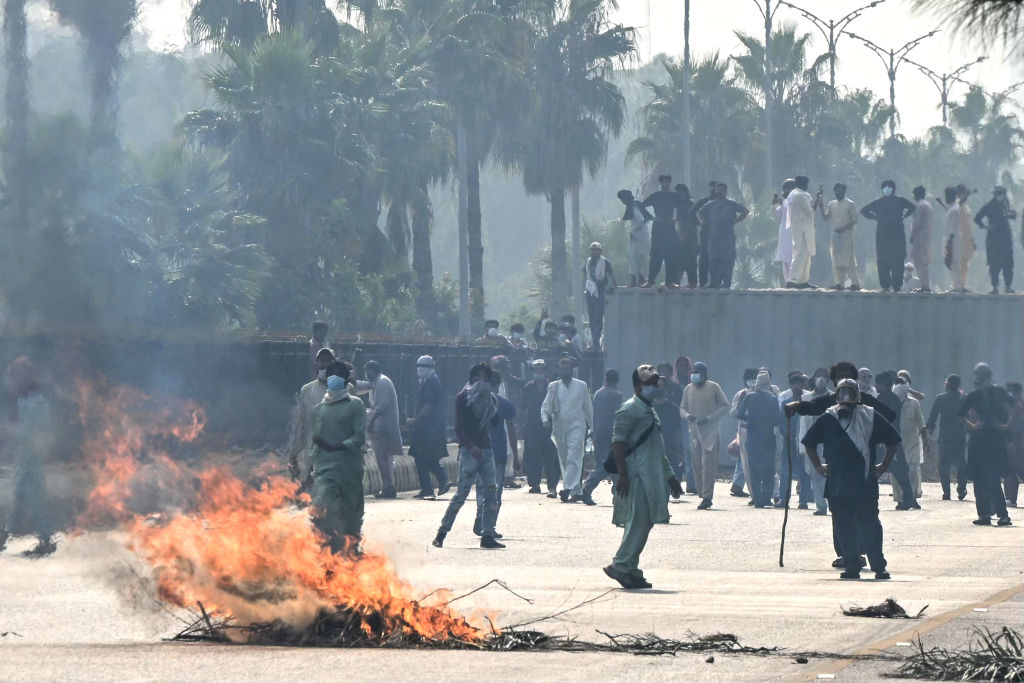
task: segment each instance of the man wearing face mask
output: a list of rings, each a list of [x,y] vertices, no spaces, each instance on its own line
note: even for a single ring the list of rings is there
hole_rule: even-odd
[[[701,501],[697,509],[706,510],[711,508],[714,494],[714,488],[720,454],[720,421],[730,410],[729,402],[720,386],[716,383],[708,379],[708,369],[705,363],[698,362],[693,365],[690,384],[685,387],[681,407],[681,414],[689,423],[696,484]]]
[[[926,424],[927,431],[934,433],[938,425],[939,474],[943,492],[942,500],[951,500],[950,470],[956,468],[957,490],[959,500],[965,500],[967,493],[967,476],[965,460],[966,432],[959,418],[959,411],[965,397],[960,389],[961,379],[959,375],[951,374],[945,379],[945,392],[936,397]]]
[[[589,506],[597,505],[591,495],[601,481],[612,476],[604,470],[603,463],[611,449],[612,431],[615,413],[624,401],[618,389],[619,381],[619,372],[615,369],[608,369],[605,373],[604,385],[593,396],[593,410],[594,418],[593,435],[595,466],[583,484],[581,499],[583,503]]]
[[[916,499],[916,489],[910,482],[910,471],[901,442],[897,448],[896,453],[890,468],[890,478],[892,482],[893,496],[897,501],[895,508],[898,512],[916,509],[921,509]],[[901,401],[893,390],[897,376],[892,370],[880,372],[876,377],[876,387],[878,391],[878,401],[889,409],[893,415],[891,423],[898,428],[901,411]],[[897,491],[901,497],[897,498]]]
[[[746,426],[746,448],[751,476],[751,493],[755,507],[763,509],[772,506],[771,500],[774,478],[775,430],[783,425],[783,413],[772,389],[770,377],[767,371],[762,370],[758,373],[753,389],[746,394],[741,401],[737,416]]]
[[[993,190],[993,198],[981,208],[974,218],[975,223],[986,232],[986,255],[993,289],[991,294],[998,294],[999,276],[1002,272],[1006,294],[1013,293],[1012,285],[1013,279],[1013,248],[1010,221],[1016,219],[1016,212],[1010,209],[1005,188],[997,185]]]
[[[1008,469],[1007,438],[1012,401],[1008,393],[1001,387],[993,384],[993,373],[987,363],[978,363],[974,370],[975,390],[969,394],[961,406],[958,414],[969,435],[967,458],[968,470],[973,481],[978,517],[973,523],[977,525],[991,525],[991,517],[995,513],[999,527],[1011,525],[999,479]]]
[[[390,378],[384,374],[376,361],[372,360],[365,364],[367,382],[356,382],[357,392],[361,390],[369,390],[370,405],[367,422],[367,434],[377,462],[381,477],[382,490],[374,496],[380,499],[393,499],[397,497],[393,479],[395,463],[394,456],[402,454],[402,440],[400,430],[398,398],[394,385]]]
[[[731,403],[730,415],[737,420],[737,432],[736,441],[739,447],[740,456],[737,460],[734,470],[730,494],[735,497],[746,497],[750,495],[743,491],[745,483],[753,491],[753,482],[750,471],[749,462],[749,455],[747,451],[747,424],[738,417],[740,405],[747,394],[753,391],[758,373],[757,368],[746,368],[743,374],[743,387],[735,393]]]
[[[407,421],[414,428],[409,453],[414,459],[421,488],[415,498],[424,499],[434,499],[434,491],[430,477],[432,473],[438,482],[438,495],[443,495],[451,489],[451,484],[440,460],[447,455],[446,439],[445,402],[444,392],[436,372],[434,359],[427,354],[417,360],[416,366],[419,383],[416,415]]]
[[[549,379],[545,361],[537,358],[532,364],[532,380],[524,386],[519,413],[524,436],[524,447],[523,451],[524,467],[530,494],[542,494],[540,486],[542,475],[546,477],[549,498],[557,498],[557,488],[561,473],[556,449],[551,437],[550,427],[544,424],[541,409],[548,390]]]
[[[869,368],[864,367],[859,369],[857,379],[858,385],[862,396],[869,395],[873,397],[877,397],[877,392],[874,386],[874,378],[873,374]]]
[[[808,459],[826,479],[826,495],[831,506],[838,545],[843,551],[844,570],[840,575],[840,579],[860,579],[860,548],[865,552],[876,579],[885,580],[890,578],[882,547],[883,532],[878,511],[878,477],[885,472],[894,457],[900,437],[895,428],[875,411],[862,404],[857,383],[854,379],[842,379],[837,387],[836,402],[810,429],[802,439]],[[882,463],[876,464],[877,444],[884,444],[886,452]],[[824,463],[817,454],[820,444],[824,457]]]
[[[652,587],[639,568],[639,559],[654,524],[669,522],[668,503],[669,494],[677,498],[682,495],[680,484],[673,474],[665,454],[658,415],[651,404],[660,378],[653,365],[640,365],[632,374],[634,394],[620,406],[615,415],[612,440],[617,473],[614,501],[613,524],[624,529],[620,546],[611,564],[603,569],[605,574],[627,589],[646,589]]]
[[[499,324],[497,320],[487,320],[485,323],[485,332],[484,336],[477,339],[475,343],[479,345],[496,347],[500,349],[504,352],[512,352],[512,346],[508,339],[499,333]]]
[[[564,488],[558,494],[563,503],[582,502],[582,473],[585,438],[593,423],[593,409],[592,400],[586,382],[573,377],[574,361],[569,358],[561,358],[558,365],[559,379],[549,384],[541,409],[542,419],[545,427],[550,427],[560,463]]]
[[[315,362],[317,370],[317,378],[302,386],[296,398],[296,403],[292,413],[287,451],[290,473],[293,479],[303,484],[307,484],[310,472],[310,455],[312,444],[314,414],[316,406],[321,403],[327,391],[327,369],[335,359],[333,351],[328,348],[322,348],[316,355]]]
[[[861,216],[877,222],[876,233],[876,256],[880,285],[883,291],[899,292],[903,285],[903,272],[907,254],[905,225],[904,220],[915,212],[915,205],[908,200],[895,194],[896,184],[891,179],[882,182],[882,197],[873,201],[861,209]]]
[[[823,209],[823,217],[829,221],[832,230],[830,249],[836,283],[832,288],[840,291],[844,289],[846,281],[850,281],[850,291],[857,291],[861,289],[855,251],[853,231],[857,221],[858,213],[853,201],[846,197],[847,185],[837,182],[834,186],[835,199],[829,202]]]
[[[900,402],[900,416],[896,425],[900,432],[905,459],[908,465],[910,484],[913,489],[913,497],[921,497],[921,473],[924,457],[923,438],[926,434],[926,424],[919,401],[909,394],[910,386],[905,377],[897,376],[893,390]],[[894,496],[898,503],[910,498],[902,489],[898,480],[893,481]]]

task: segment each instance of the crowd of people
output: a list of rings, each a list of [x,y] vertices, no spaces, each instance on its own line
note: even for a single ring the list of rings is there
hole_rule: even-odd
[[[937,461],[944,500],[951,500],[954,472],[957,499],[966,499],[968,478],[973,482],[977,525],[1011,526],[1008,507],[1016,507],[1019,480],[1024,479],[1024,410],[1020,383],[995,384],[991,367],[981,362],[973,370],[973,390],[964,392],[957,374],[947,376],[944,392],[931,401],[915,389],[908,370],[874,372],[845,361],[810,371],[790,370],[783,390],[766,367],[744,371],[742,387],[729,399],[706,365],[681,355],[675,363],[643,364],[631,372],[632,392],[623,393],[616,369],[606,370],[603,385],[594,392],[577,374],[577,359],[565,355],[552,367],[542,359],[532,360],[529,379],[513,375],[505,355],[474,364],[452,404],[459,476],[453,485],[439,461],[446,455],[447,405],[433,358],[425,355],[416,360],[419,388],[409,452],[415,461],[421,489],[415,498],[434,498],[455,488],[432,543],[441,549],[472,489],[477,488],[473,527],[483,549],[503,549],[499,520],[503,489],[520,487],[514,475],[524,472],[528,491],[567,504],[597,505],[592,494],[603,480],[613,481],[613,523],[623,528],[621,545],[605,573],[629,589],[650,587],[639,567],[640,555],[655,524],[668,522],[668,496],[697,495],[699,510],[712,509],[723,449],[735,458],[730,495],[746,498],[753,509],[788,508],[795,493],[797,509],[831,517],[836,561],[842,578],[857,578],[868,564],[878,579],[888,579],[879,514],[879,481],[888,475],[896,511],[920,510],[922,471],[926,459]],[[309,452],[293,451],[293,471],[306,482],[316,506],[318,525],[336,549],[357,552],[363,513],[363,443],[368,441],[381,471],[381,498],[396,498],[393,480],[394,456],[402,451],[395,387],[374,361],[365,362],[365,379],[356,379],[352,366],[324,348],[316,354],[317,378],[300,390],[297,409]],[[369,393],[367,406],[355,394]],[[722,434],[736,435],[723,446]]]
[[[781,264],[786,289],[818,289],[811,280],[812,262],[817,253],[815,220],[818,215],[831,227],[829,250],[835,280],[830,289],[859,291],[861,287],[853,237],[860,217],[875,223],[875,254],[881,291],[932,293],[931,263],[936,235],[943,240],[944,261],[952,276],[954,292],[966,293],[967,273],[975,251],[974,226],[983,229],[992,293],[999,294],[1000,278],[1006,294],[1013,293],[1013,244],[1011,224],[1018,216],[1011,208],[1004,186],[993,187],[992,197],[974,214],[968,204],[972,191],[962,184],[945,188],[942,197],[930,197],[925,186],[914,187],[912,201],[897,194],[894,180],[881,182],[881,195],[858,210],[844,183],[834,183],[834,198],[826,202],[821,184],[815,196],[809,193],[810,179],[800,174],[782,183],[781,193],[773,196],[771,210],[779,221],[776,261]],[[736,256],[736,225],[748,217],[750,210],[729,196],[726,183],[710,181],[707,196],[694,200],[686,184],[672,185],[671,175],[658,177],[660,188],[641,201],[629,190],[620,190],[617,196],[625,207],[623,219],[627,234],[630,287],[654,287],[664,266],[663,286],[668,289],[689,288],[731,289]],[[584,284],[589,304],[603,311],[603,299],[614,284],[608,262],[593,251],[602,247],[596,243],[584,268]],[[943,222],[936,226],[936,216],[944,216]],[[905,222],[911,220],[909,236]]]

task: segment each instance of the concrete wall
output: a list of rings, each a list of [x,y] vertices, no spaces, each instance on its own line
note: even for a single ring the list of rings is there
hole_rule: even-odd
[[[806,373],[843,359],[875,370],[907,368],[912,374],[914,387],[926,393],[925,410],[930,410],[932,396],[941,391],[945,375],[957,371],[969,387],[973,365],[981,359],[991,364],[998,382],[1024,379],[1024,296],[962,295],[933,295],[777,290],[739,291],[688,291],[662,292],[654,290],[620,289],[609,299],[606,327],[606,366],[618,368],[624,377],[640,362],[674,361],[679,354],[708,363],[711,378],[719,382],[729,396],[740,388],[743,368],[769,366],[778,385],[784,385],[787,371],[798,368]]]

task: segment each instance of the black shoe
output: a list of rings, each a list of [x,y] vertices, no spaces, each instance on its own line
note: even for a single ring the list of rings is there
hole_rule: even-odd
[[[859,291],[861,290],[861,286],[859,285],[851,285],[849,288],[850,291]]]
[[[57,545],[51,538],[47,537],[48,538],[41,538],[35,547],[22,553],[22,556],[28,558],[40,558],[48,556],[54,553],[57,549]]]
[[[528,491],[528,493],[533,494],[541,494],[542,492],[539,486],[531,486]]]
[[[574,494],[569,497],[568,503],[578,503],[583,501],[582,497],[583,496]]]
[[[482,536],[482,532],[483,533],[481,520],[478,518],[474,521],[473,530],[474,535],[478,536]]]
[[[1002,517],[998,519],[997,526],[1012,526],[1012,521],[1008,516],[1006,517]]]
[[[887,580],[891,579],[891,575],[887,570],[875,571],[875,580]]]
[[[421,491],[412,498],[416,499],[429,500],[434,500],[435,496],[432,490],[430,491]]]
[[[6,548],[7,542],[9,535],[6,530],[0,529],[0,552],[3,552]]]
[[[798,289],[799,285],[795,282],[791,281],[787,281],[785,285],[786,290],[787,289]]]
[[[781,500],[777,501],[773,504],[774,508],[779,509],[783,509],[787,506],[786,505],[785,501]]]
[[[554,490],[552,490],[548,492],[547,497],[553,499],[558,498],[558,493]]]
[[[837,291],[842,291],[846,288],[841,284],[834,284],[830,289]]]
[[[973,525],[984,526],[991,526],[991,518],[979,518],[972,521]]]
[[[439,486],[437,496],[441,496],[447,493],[452,489],[453,485],[449,482],[445,482],[445,483]]]
[[[384,489],[376,494],[375,493],[375,498],[380,499],[397,499],[397,494],[394,487]]]
[[[750,496],[748,494],[740,488],[732,487],[730,490],[730,496],[745,498]]]
[[[517,489],[522,488],[523,485],[514,481],[515,480],[510,480],[504,484],[504,489]]]
[[[964,491],[962,491],[958,492],[958,500],[962,501],[966,499],[967,495],[967,493],[965,489]]]
[[[832,562],[831,566],[834,568],[845,568],[845,557],[838,557]]]
[[[506,547],[505,545],[497,541],[494,536],[489,535],[481,537],[480,547],[484,549],[502,549]]]
[[[700,504],[697,507],[698,510],[706,510],[712,508],[712,500],[710,499],[704,498]]]
[[[493,535],[493,537],[497,539],[501,539],[503,538],[503,534],[499,533],[500,532],[495,531]]]
[[[921,510],[922,508],[916,499],[909,503],[908,504],[909,509],[916,510]]]
[[[757,507],[754,500],[752,498],[747,504],[748,506],[752,506]],[[760,507],[764,507],[766,506],[762,506]]]
[[[606,575],[619,583],[624,588],[628,588],[632,587],[633,577],[614,568],[613,565],[608,565],[602,569]]]
[[[685,493],[691,495],[695,495],[698,493],[696,489],[688,487],[687,487],[685,491]]]
[[[596,506],[597,504],[592,498],[591,494],[585,492],[579,496],[579,500],[583,503],[588,506]]]
[[[804,283],[801,283],[799,286],[800,289],[809,289],[816,290],[819,288],[818,287],[808,282]]]
[[[798,509],[802,510],[806,510],[810,508],[809,507],[808,503],[799,503],[798,505]]]
[[[654,587],[650,582],[643,578],[639,577],[632,577],[634,581],[634,587],[638,589],[650,589]]]
[[[827,510],[817,510],[812,514],[815,516],[827,516],[828,513]]]
[[[847,570],[842,572],[839,576],[840,579],[845,580],[860,580],[860,573],[859,569],[856,571],[851,571]]]
[[[861,568],[862,568],[866,567],[868,563],[866,557],[862,554],[859,559],[859,564]]]
[[[439,548],[443,547],[443,543],[446,536],[446,532],[439,530],[436,535],[432,543],[433,546]]]
[[[942,500],[951,500],[951,495],[948,493],[944,493],[942,496]]]
[[[558,497],[560,498],[563,503],[570,503],[570,492],[567,490],[563,490],[558,493]]]
[[[911,509],[909,504],[903,503],[898,503],[895,507],[896,512],[897,511],[907,511]]]

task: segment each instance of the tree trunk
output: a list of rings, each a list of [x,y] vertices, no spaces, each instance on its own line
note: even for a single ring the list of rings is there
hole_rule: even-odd
[[[567,274],[565,192],[563,188],[550,190],[551,218],[551,269],[552,297],[549,306],[550,311],[558,318],[567,311],[569,295]]]
[[[10,254],[9,249],[17,244],[27,231],[28,213],[28,194],[25,182],[27,165],[28,119],[29,111],[28,92],[27,24],[25,10],[26,0],[4,0],[3,6],[4,16],[3,28],[7,69],[6,102],[6,124],[3,168],[6,185],[7,225],[3,235],[3,253]]]
[[[386,220],[386,233],[391,245],[393,254],[400,267],[408,265],[409,260],[408,244],[409,240],[409,228],[407,212],[407,208],[404,202],[392,201],[389,207]]]
[[[420,186],[422,197],[413,204],[412,221],[412,267],[416,275],[418,290],[416,304],[418,315],[431,327],[435,324],[436,307],[433,286],[431,243],[432,209],[426,184]]]
[[[471,133],[468,137],[467,170],[467,214],[470,313],[471,334],[480,336],[483,332],[485,312],[483,274],[482,215],[480,193],[480,162],[478,148],[474,137]]]

